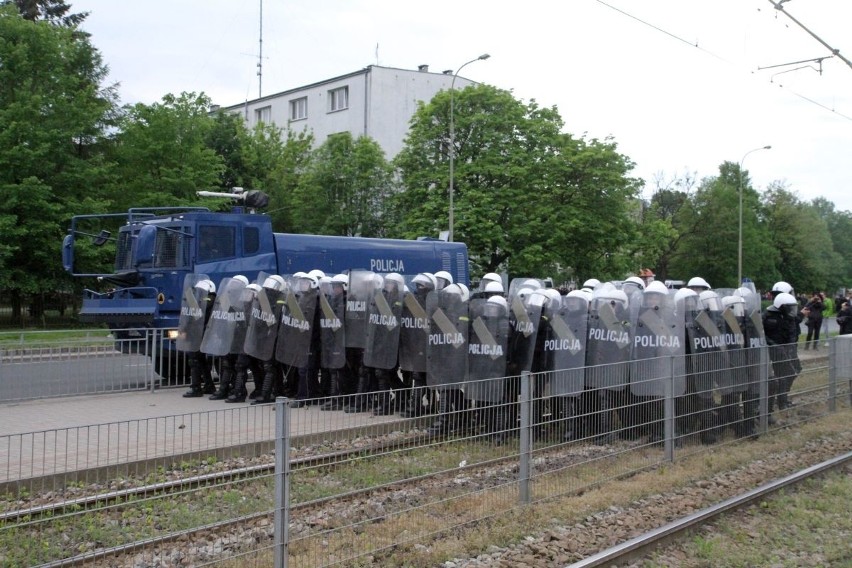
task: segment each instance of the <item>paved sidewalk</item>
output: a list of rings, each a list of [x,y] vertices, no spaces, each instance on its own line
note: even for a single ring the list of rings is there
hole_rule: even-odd
[[[274,405],[229,404],[204,398],[185,399],[181,396],[186,389],[167,389],[162,391],[95,395],[0,404],[0,482],[59,474],[69,471],[105,467],[256,443],[269,443],[274,440],[275,422]],[[348,414],[341,411],[321,411],[314,405],[290,410],[290,436],[317,434],[333,440],[335,432],[354,428],[363,429],[363,435],[385,432],[388,423],[400,420],[398,416],[373,416],[369,413]]]

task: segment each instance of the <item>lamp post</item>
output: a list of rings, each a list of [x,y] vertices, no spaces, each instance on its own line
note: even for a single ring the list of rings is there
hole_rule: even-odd
[[[742,286],[742,267],[743,245],[743,164],[747,156],[752,153],[761,150],[767,150],[771,149],[771,145],[767,145],[761,147],[755,148],[745,153],[739,163],[738,178],[739,210],[738,243],[738,271],[737,286]]]
[[[448,241],[453,243],[454,231],[454,156],[455,152],[454,145],[454,139],[455,135],[454,128],[454,84],[457,77],[464,67],[471,63],[481,60],[485,60],[489,58],[489,54],[485,53],[476,58],[469,61],[460,66],[454,74],[451,82],[450,95],[450,135],[449,158],[449,222]]]

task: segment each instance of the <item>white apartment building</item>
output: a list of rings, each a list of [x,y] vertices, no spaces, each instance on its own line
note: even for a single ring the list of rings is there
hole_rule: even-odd
[[[361,70],[301,87],[222,108],[225,112],[242,113],[249,128],[260,122],[273,123],[283,129],[313,132],[317,146],[331,135],[348,131],[355,137],[363,135],[371,137],[381,146],[388,160],[400,152],[418,101],[429,102],[440,90],[450,90],[453,78],[453,70],[437,73],[429,72],[428,65],[420,65],[417,71],[371,65]],[[475,82],[456,76],[454,88],[461,89]]]

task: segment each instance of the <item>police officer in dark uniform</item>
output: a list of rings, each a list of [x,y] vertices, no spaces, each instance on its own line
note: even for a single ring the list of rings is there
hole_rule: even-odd
[[[792,406],[787,397],[794,380],[801,370],[801,364],[798,358],[797,343],[799,332],[799,325],[804,317],[798,308],[798,303],[791,293],[780,292],[775,297],[772,304],[763,315],[763,325],[770,356],[774,377],[769,384],[769,412],[772,413],[776,404],[779,410]]]

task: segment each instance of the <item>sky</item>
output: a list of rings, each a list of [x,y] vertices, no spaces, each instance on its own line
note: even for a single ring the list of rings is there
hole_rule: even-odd
[[[518,3],[501,0],[432,0],[428,2],[380,0],[67,0],[74,12],[91,12],[83,26],[104,58],[123,103],[154,103],[167,93],[205,92],[216,105],[230,105],[267,95],[356,71],[372,64],[409,69],[428,63],[431,71],[453,70],[486,52],[492,57],[466,65],[461,76],[511,91],[519,100],[557,107],[569,133],[600,139],[611,137],[620,152],[636,163],[632,175],[646,180],[646,198],[658,184],[687,176],[715,176],[722,161],[741,163],[758,191],[780,182],[805,201],[824,196],[840,210],[852,211],[852,68],[785,14],[789,14],[842,56],[852,60],[852,37],[848,33],[852,4],[847,0],[783,0],[783,14],[768,0],[536,0]],[[262,60],[258,57],[262,5]],[[262,64],[262,84],[257,74],[259,60]]]

